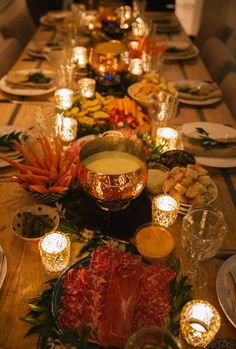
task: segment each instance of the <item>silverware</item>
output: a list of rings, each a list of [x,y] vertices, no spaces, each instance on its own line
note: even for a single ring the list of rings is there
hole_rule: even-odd
[[[236,313],[236,282],[230,270],[227,274],[226,272],[225,278],[226,284],[229,291],[230,296],[231,300],[235,313]]]

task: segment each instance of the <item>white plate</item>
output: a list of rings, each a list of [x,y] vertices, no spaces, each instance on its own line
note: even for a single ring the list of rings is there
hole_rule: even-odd
[[[236,268],[236,255],[233,255],[224,262],[221,266],[218,272],[216,280],[216,290],[218,299],[221,306],[226,316],[233,326],[236,328],[236,314],[233,308],[231,301],[230,294],[227,287],[225,277],[226,273],[227,273],[234,268]]]
[[[178,100],[182,103],[190,105],[202,106],[209,105],[216,103],[222,99],[222,96],[212,97],[209,96],[209,98],[203,100],[191,99],[189,98],[187,99],[183,97],[178,97]],[[185,86],[193,87],[198,86],[201,84],[211,84],[200,80],[175,80],[177,81],[172,81],[173,86],[175,87],[178,92],[178,86],[184,85]],[[191,94],[188,95],[191,96]]]
[[[7,269],[7,260],[5,255],[3,258],[3,260],[2,269],[0,275],[0,290],[1,288],[3,283],[6,275]],[[3,250],[0,244],[0,251],[3,252]]]
[[[13,88],[10,86],[5,82],[6,76],[6,75],[1,78],[0,83],[0,89],[5,92],[13,95],[28,96],[38,96],[46,94],[53,92],[56,88],[56,86],[53,86],[47,89],[42,89],[30,88]],[[25,74],[27,74],[39,71],[46,75],[54,76],[55,75],[53,71],[46,70],[32,69],[28,69],[24,70],[19,70],[18,73]]]
[[[13,131],[18,132],[24,132],[24,130],[20,127],[13,126],[9,125],[5,125],[1,127],[0,128],[0,136],[7,134],[9,134],[13,132]],[[11,166],[8,163],[3,160],[0,160],[0,168]],[[19,152],[17,157],[17,154],[14,158],[15,161],[19,162],[23,161],[23,158]],[[0,152],[0,155],[5,154]],[[12,158],[13,160],[13,157]]]
[[[192,45],[192,47],[193,51],[184,55],[179,56],[178,54],[172,53],[165,53],[164,51],[164,58],[166,58],[168,60],[185,60],[193,58],[198,56],[199,52],[198,48],[194,45]],[[180,49],[182,48],[183,50],[186,46],[186,48],[192,44],[188,42],[180,42],[170,41],[168,42],[163,42],[158,44],[162,45],[160,44],[166,44],[168,48],[169,47],[175,47]]]
[[[236,130],[230,127],[215,123],[205,122],[194,122],[192,123],[187,123],[182,126],[181,131],[181,132],[187,136],[189,136],[193,134],[194,133],[196,128],[198,127],[202,128],[209,133],[209,137],[213,138],[217,138],[236,137]],[[209,157],[195,156],[197,162],[203,165],[211,167],[227,168],[236,167],[236,157],[226,158]]]

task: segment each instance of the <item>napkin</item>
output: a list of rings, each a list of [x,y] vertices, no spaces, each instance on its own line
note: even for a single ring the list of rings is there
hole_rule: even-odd
[[[187,55],[194,53],[195,53],[195,51],[194,46],[190,44],[188,46],[188,44],[181,46],[176,46],[173,44],[174,45],[170,45],[165,51],[164,55],[168,57],[168,56],[181,57],[183,56],[184,57]]]
[[[223,96],[221,91],[215,83],[204,83],[199,82],[199,84],[193,85],[186,83],[186,85],[181,84],[181,85],[176,84],[175,86],[178,92],[178,97],[181,98],[191,100],[197,100],[202,101],[215,98],[219,98]]]
[[[28,78],[29,74],[26,74],[18,72],[10,72],[6,77],[4,82],[12,88],[26,88],[43,89],[47,89],[51,87],[54,83],[54,79],[50,76],[51,80],[50,82],[44,83],[39,83],[28,81]]]
[[[200,145],[189,143],[189,139],[186,135],[182,134],[182,138],[183,146],[184,150],[189,152],[197,156],[210,157],[225,158],[236,157],[236,143],[230,142],[227,143],[225,139],[224,145],[225,144],[224,146],[217,146],[213,148],[208,149]]]

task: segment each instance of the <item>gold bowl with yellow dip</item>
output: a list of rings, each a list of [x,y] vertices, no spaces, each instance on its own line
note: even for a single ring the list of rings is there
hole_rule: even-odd
[[[81,168],[79,172],[78,178],[85,192],[94,199],[102,209],[109,211],[117,211],[125,208],[129,205],[130,201],[137,197],[145,188],[147,180],[147,175],[146,154],[142,146],[130,139],[118,136],[107,136],[95,138],[83,146],[80,153]]]
[[[174,240],[169,230],[153,222],[145,224],[141,226],[136,230],[135,237],[135,243],[137,248],[139,252],[146,261],[150,263],[156,263],[165,261],[166,259],[173,250],[175,246]]]

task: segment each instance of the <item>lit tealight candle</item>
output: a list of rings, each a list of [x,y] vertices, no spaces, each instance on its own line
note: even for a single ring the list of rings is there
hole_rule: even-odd
[[[88,99],[93,97],[95,93],[95,85],[96,83],[94,79],[88,78],[82,78],[84,79],[80,79],[78,83],[79,83],[79,90],[80,96]]]
[[[157,131],[156,136],[157,136],[156,140],[157,144],[159,144],[163,146],[163,148],[162,152],[164,152],[170,150],[176,149],[176,145],[178,136],[178,132],[175,130],[171,128],[167,127],[160,127],[162,128],[158,128]]]
[[[221,319],[219,314],[215,308],[211,304],[206,301],[200,300],[192,300],[185,305],[181,313],[180,325],[181,329],[181,333],[186,342],[195,347],[201,347],[205,348],[214,338],[220,327],[221,323]]]
[[[70,252],[70,240],[68,236],[58,231],[57,231],[46,234],[42,237],[39,242],[39,249],[42,261],[45,268],[47,274],[53,277],[58,276],[67,266],[69,262]]]
[[[77,121],[73,118],[68,117],[64,117],[62,116],[60,120],[60,124],[58,128],[59,130],[59,136],[60,138],[63,143],[69,143],[76,139],[77,133]]]
[[[173,225],[177,217],[178,213],[178,204],[176,200],[170,196],[168,195],[163,194],[158,196],[153,199],[152,210],[153,220],[157,223],[163,226],[167,227]]]
[[[73,53],[74,61],[77,63],[78,67],[79,68],[85,68],[87,64],[88,60],[87,49],[88,48],[84,47],[78,46],[80,47],[76,47],[73,49]]]
[[[71,107],[73,103],[73,92],[71,89],[63,88],[58,90],[57,90],[54,95],[55,99],[55,103],[58,108],[63,110],[67,110],[67,109],[71,108]]]
[[[130,62],[129,70],[131,74],[139,76],[143,74],[143,62],[141,58],[132,58],[131,57]]]

